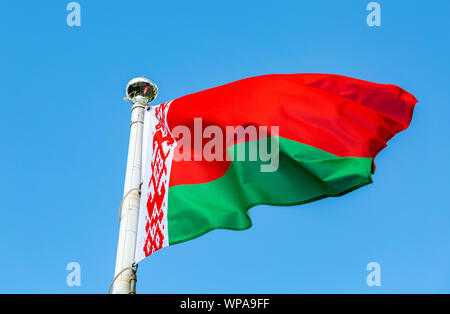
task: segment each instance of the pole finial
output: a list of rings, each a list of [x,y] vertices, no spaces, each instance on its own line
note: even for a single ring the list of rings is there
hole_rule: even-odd
[[[158,88],[155,82],[145,77],[138,77],[131,79],[128,83],[126,87],[126,100],[134,104],[136,101],[143,102],[146,104],[148,104],[154,100],[157,96],[158,92]]]

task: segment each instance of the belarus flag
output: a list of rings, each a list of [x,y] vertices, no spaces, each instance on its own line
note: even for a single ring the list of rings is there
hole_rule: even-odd
[[[374,158],[392,137],[409,126],[416,101],[414,96],[394,85],[383,85],[341,76],[317,74],[293,74],[289,75],[268,75],[250,78],[192,94],[149,108],[146,112],[144,124],[143,163],[143,180],[136,254],[136,263],[163,247],[192,239],[218,228],[237,230],[248,229],[252,223],[247,211],[252,207],[261,204],[281,206],[302,204],[330,196],[339,196],[372,182],[371,175],[374,171]]]

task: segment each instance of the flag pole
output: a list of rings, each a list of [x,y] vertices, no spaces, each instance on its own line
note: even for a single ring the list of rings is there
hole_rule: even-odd
[[[136,280],[134,267],[136,242],[139,213],[142,157],[144,113],[149,103],[155,99],[158,91],[156,84],[150,80],[144,77],[133,78],[127,85],[126,90],[127,97],[126,100],[132,104],[131,113],[130,135],[125,180],[122,205],[119,236],[116,260],[113,294],[126,294],[135,293],[135,288]]]

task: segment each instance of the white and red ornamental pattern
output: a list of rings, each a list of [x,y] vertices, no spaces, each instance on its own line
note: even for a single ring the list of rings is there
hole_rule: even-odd
[[[170,172],[173,155],[176,144],[175,140],[170,132],[166,122],[167,112],[171,102],[167,102],[146,110],[144,118],[143,154],[142,177],[143,181],[141,191],[141,197],[135,259],[136,263],[158,250],[169,245],[167,217],[167,211],[168,193]]]

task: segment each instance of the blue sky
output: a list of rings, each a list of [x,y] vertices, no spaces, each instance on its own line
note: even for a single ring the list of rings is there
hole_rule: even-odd
[[[122,100],[127,81],[134,76],[145,75],[156,81],[160,89],[159,102],[250,76],[272,73],[328,73],[345,75],[375,82],[396,84],[415,95],[419,101],[410,128],[395,137],[376,158],[377,170],[372,184],[339,198],[331,198],[295,207],[255,207],[250,212],[255,226],[242,232],[218,230],[192,241],[161,250],[139,264],[138,292],[219,293],[346,292],[368,293],[427,292],[450,292],[450,211],[448,199],[450,115],[449,102],[450,64],[449,1],[381,1],[381,28],[371,28],[366,25],[366,1],[234,1],[129,1],[81,1],[81,27],[67,27],[66,22],[66,1],[3,2],[0,11],[0,68],[1,200],[0,241],[2,278],[0,292],[105,293],[113,276],[119,227],[117,213],[122,196],[129,131],[130,105]],[[65,266],[73,260],[81,265],[81,287],[67,287]],[[366,266],[370,261],[381,264],[381,287],[368,287]]]

